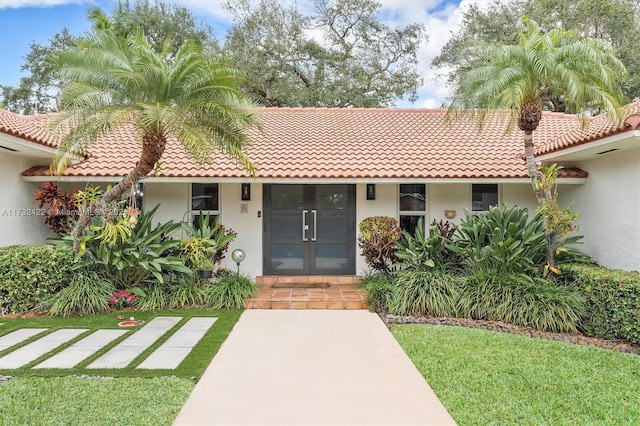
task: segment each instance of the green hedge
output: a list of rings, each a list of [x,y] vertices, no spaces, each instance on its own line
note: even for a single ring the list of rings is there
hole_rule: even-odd
[[[0,248],[0,314],[27,312],[39,306],[43,300],[61,290],[67,283],[71,275],[70,268],[74,261],[73,253],[69,247],[55,246],[42,246],[21,245]]]
[[[588,315],[583,319],[582,327],[585,333],[591,336],[609,339],[622,339],[632,343],[640,343],[640,272],[628,272],[617,270],[612,270],[597,266],[580,264],[567,264],[560,267],[567,283],[574,286],[586,296],[588,305],[587,309]]]

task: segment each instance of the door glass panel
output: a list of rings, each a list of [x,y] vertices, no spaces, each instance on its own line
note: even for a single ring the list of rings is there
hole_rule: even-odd
[[[348,232],[348,219],[347,214],[341,213],[332,214],[332,213],[317,212],[317,241],[343,241],[347,238]]]
[[[273,213],[271,217],[271,239],[297,239],[302,240],[302,213],[286,213],[288,214]]]
[[[348,185],[320,185],[315,187],[315,208],[320,209],[347,209],[349,200],[348,193]]]
[[[303,263],[304,253],[302,244],[271,244],[271,268],[274,270],[303,269]]]
[[[304,208],[304,185],[289,185],[275,184],[271,186],[271,193],[272,209],[300,209]]]
[[[334,270],[349,270],[348,244],[317,244],[316,248],[315,265],[317,270],[329,269]]]

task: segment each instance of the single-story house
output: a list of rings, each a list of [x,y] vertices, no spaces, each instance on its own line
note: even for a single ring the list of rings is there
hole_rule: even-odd
[[[251,131],[252,146],[246,151],[258,169],[255,180],[221,153],[212,164],[202,167],[195,164],[176,141],[170,141],[156,172],[144,180],[144,207],[161,204],[156,220],[190,220],[202,212],[220,215],[223,224],[239,233],[231,248],[243,248],[247,256],[240,269],[253,275],[354,275],[367,268],[357,246],[358,224],[367,217],[377,215],[396,217],[405,230],[414,227],[418,219],[458,222],[465,212],[485,211],[492,204],[522,205],[533,212],[537,205],[525,167],[522,132],[505,133],[506,125],[501,119],[488,122],[481,131],[471,119],[447,124],[444,110],[396,109],[265,108],[257,111],[263,131]],[[581,249],[603,265],[628,270],[640,270],[640,103],[628,105],[625,122],[618,126],[602,115],[587,119],[586,125],[576,116],[559,113],[544,113],[539,129],[533,133],[539,161],[565,165],[558,182],[562,204],[571,203],[580,214],[579,233],[585,237]],[[70,190],[90,184],[103,185],[120,181],[139,157],[138,143],[131,128],[122,128],[98,140],[78,162],[67,169],[61,177],[51,176],[48,165],[57,145],[46,124],[50,116],[21,116],[0,109],[0,245],[43,242],[50,234],[33,200],[36,188],[51,180]],[[235,268],[230,258],[224,266]]]

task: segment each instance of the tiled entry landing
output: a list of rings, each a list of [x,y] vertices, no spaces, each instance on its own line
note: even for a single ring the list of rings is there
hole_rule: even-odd
[[[367,309],[366,293],[358,287],[360,276],[257,276],[256,281],[260,289],[259,293],[254,297],[245,301],[245,307],[249,309]]]

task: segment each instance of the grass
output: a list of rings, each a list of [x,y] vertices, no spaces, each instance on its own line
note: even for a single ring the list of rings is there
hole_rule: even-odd
[[[171,425],[196,384],[192,380],[174,377],[154,378],[128,378],[93,380],[68,377],[17,377],[6,383],[0,383],[0,425],[76,425],[80,424],[103,425]]]
[[[392,327],[392,333],[458,424],[465,425],[638,425],[640,421],[640,356],[607,350],[476,329],[426,325],[398,325]]]
[[[77,367],[66,369],[30,369],[36,364],[71,345],[97,329],[118,328],[117,313],[83,316],[18,318],[0,318],[0,336],[20,328],[43,327],[51,331],[62,328],[85,328],[89,331],[19,369],[4,370],[1,374],[17,377],[28,376],[60,377],[74,375],[82,375],[120,377],[152,377],[173,376],[189,379],[198,379],[202,374],[240,316],[241,310],[205,310],[189,309],[187,310],[135,311],[122,313],[127,317],[134,316],[138,320],[149,321],[157,316],[179,316],[183,318],[176,326],[148,348],[126,368],[118,369],[85,369],[91,362],[128,337],[132,333],[127,333],[80,363]],[[186,358],[175,370],[136,370],[136,366],[167,339],[191,317],[217,317],[217,320]],[[36,336],[20,344],[21,347],[41,336]],[[1,357],[17,347],[0,351]]]
[[[118,328],[117,313],[86,316],[17,318],[0,318],[0,336],[20,328],[38,327],[53,330],[63,328],[86,328],[90,331],[21,368],[0,371],[1,375],[12,375],[10,382],[0,382],[0,425],[36,424],[41,425],[79,424],[104,425],[171,425],[200,377],[240,316],[241,310],[200,310],[190,309],[149,312],[123,312],[126,317],[134,316],[139,320],[149,321],[155,316],[182,316],[182,321],[145,351],[130,365],[122,369],[84,369],[88,364],[127,337],[130,333],[115,341],[72,369],[29,369],[34,365],[69,346],[97,329]],[[219,318],[182,363],[174,370],[136,370],[135,366],[145,358],[190,318],[201,316]],[[102,376],[107,378],[97,379],[82,379],[74,376]],[[0,351],[1,357],[16,348]],[[40,337],[35,336],[20,345],[24,345]]]

